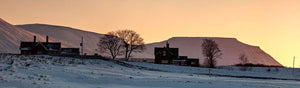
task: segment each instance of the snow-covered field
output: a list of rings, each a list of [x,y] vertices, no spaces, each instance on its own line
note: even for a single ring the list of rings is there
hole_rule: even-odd
[[[212,75],[208,75],[208,68],[167,65],[152,64],[152,63],[116,61],[94,60],[86,60],[74,58],[47,56],[21,56],[0,54],[0,88],[299,88],[300,84],[300,70],[298,69],[292,74],[292,69],[282,68],[244,68],[227,66],[223,67],[219,67],[211,70]]]

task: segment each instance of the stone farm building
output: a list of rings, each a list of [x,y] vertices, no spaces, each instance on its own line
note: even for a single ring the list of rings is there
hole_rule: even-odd
[[[155,63],[158,64],[173,64],[180,65],[195,66],[199,66],[199,59],[195,58],[189,58],[186,56],[179,56],[179,49],[177,48],[171,48],[169,47],[169,43],[167,42],[165,47],[155,47],[154,51],[155,57]]]
[[[63,48],[61,47],[61,43],[59,42],[49,42],[49,38],[47,35],[46,40],[46,42],[37,42],[36,40],[36,36],[34,36],[34,38],[33,42],[24,42],[22,41],[20,45],[20,48],[19,48],[21,52],[21,54],[26,55],[37,55],[41,54],[54,55],[80,55],[80,53],[79,48]]]

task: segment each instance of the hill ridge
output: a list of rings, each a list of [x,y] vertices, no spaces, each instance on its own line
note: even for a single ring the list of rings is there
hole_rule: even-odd
[[[81,37],[82,35],[84,38],[84,53],[91,54],[98,53],[94,50],[97,48],[97,44],[100,38],[103,34],[92,32],[86,31],[79,29],[69,27],[53,25],[43,24],[37,24],[17,25],[17,27],[8,23],[1,19],[0,22],[0,42],[1,46],[0,47],[0,52],[11,53],[18,53],[20,52],[18,48],[21,40],[24,41],[32,41],[34,35],[36,35],[38,40],[43,41],[45,40],[45,36],[48,35],[50,40],[56,42],[61,42],[62,47],[80,47]],[[248,57],[250,62],[254,64],[277,65],[283,66],[274,59],[274,58],[262,50],[257,46],[252,46],[245,43],[240,42],[235,38],[213,37],[173,37],[166,40],[160,42],[145,44],[146,48],[144,52],[140,53],[133,53],[131,58],[149,58],[154,59],[154,47],[164,47],[167,40],[170,44],[170,48],[171,47],[179,48],[179,56],[187,56],[191,58],[199,58],[200,65],[203,63],[204,59],[201,53],[201,49],[202,39],[207,38],[212,38],[218,43],[221,50],[223,54],[222,59],[218,59],[217,66],[228,65],[232,65],[240,63],[238,57],[241,53],[245,53]],[[124,56],[119,56],[122,57]]]
[[[73,30],[79,31],[92,33],[95,34],[101,34],[99,33],[94,32],[90,31],[87,31],[77,28],[70,27],[57,25],[45,24],[39,23],[36,23],[32,24],[25,24],[15,25],[15,26],[23,28],[21,27],[26,26],[42,26],[55,27],[68,29]]]

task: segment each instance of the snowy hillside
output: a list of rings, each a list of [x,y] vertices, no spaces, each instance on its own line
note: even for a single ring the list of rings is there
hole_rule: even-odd
[[[38,41],[45,41],[45,37],[35,33],[25,30],[21,28],[16,27],[7,22],[0,18],[0,53],[19,53],[19,46],[21,41],[33,41],[33,35],[36,35]]]
[[[240,54],[245,54],[248,58],[250,63],[256,64],[275,65],[281,66],[281,64],[279,63],[273,58],[268,54],[266,53],[257,46],[252,46],[241,42],[234,38],[223,38],[211,37],[207,37],[216,41],[216,44],[217,42],[222,53],[221,59],[217,59],[217,66],[228,65],[233,65],[241,63],[239,59]],[[176,48],[179,48],[179,55],[182,56],[187,56],[190,58],[199,58],[200,60],[199,59],[200,64],[203,64],[204,59],[201,48],[202,40],[206,38],[206,37],[177,37],[174,37],[164,41],[156,43],[147,44],[146,46],[146,50],[142,53],[138,53],[134,54],[133,58],[154,58],[154,47],[164,47],[167,41],[169,42],[171,49],[172,47]]]
[[[58,26],[42,24],[30,24],[26,25],[20,25],[16,26],[19,27],[31,32],[42,35],[43,36],[47,36],[47,34],[50,38],[51,39],[58,42],[61,42],[63,46],[70,47],[75,47],[79,48],[80,46],[81,38],[83,35],[84,41],[84,52],[88,54],[94,54],[97,47],[98,46],[96,46],[99,40],[99,36],[100,37],[104,36],[101,34],[85,31],[68,27]]]
[[[298,88],[300,85],[300,78],[299,69],[294,70],[296,73],[292,76],[291,69],[283,68],[248,68],[244,71],[237,67],[220,67],[212,70],[212,75],[209,77],[207,68],[191,67],[168,65],[154,64],[150,63],[117,61],[106,61],[98,59],[93,60],[62,57],[44,56],[22,56],[0,54],[0,88],[200,88],[272,88]]]

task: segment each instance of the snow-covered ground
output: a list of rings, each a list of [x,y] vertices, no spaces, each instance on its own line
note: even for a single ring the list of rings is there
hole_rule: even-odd
[[[244,69],[237,67],[232,67],[228,66],[211,69],[212,75],[208,75],[208,68],[167,65],[152,64],[152,63],[116,61],[95,60],[85,60],[65,57],[43,56],[21,56],[0,54],[0,88],[298,88],[300,85],[300,70],[296,69],[294,74],[291,73],[291,69],[281,68],[248,68]]]

